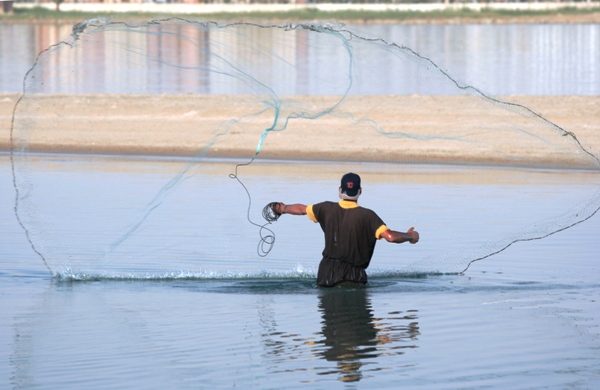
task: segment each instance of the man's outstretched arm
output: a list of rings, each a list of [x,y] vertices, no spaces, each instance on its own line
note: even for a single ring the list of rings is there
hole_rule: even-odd
[[[306,210],[307,206],[302,204],[298,204],[286,205],[281,202],[271,205],[273,212],[280,215],[283,214],[302,215],[306,215]]]
[[[405,233],[391,230],[387,230],[380,235],[389,242],[396,243],[410,242],[412,244],[416,244],[419,240],[419,234],[416,230],[412,227]]]

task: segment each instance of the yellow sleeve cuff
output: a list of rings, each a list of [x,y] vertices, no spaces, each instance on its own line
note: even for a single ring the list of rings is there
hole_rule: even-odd
[[[306,212],[308,217],[314,222],[318,222],[315,216],[313,211],[313,207],[312,205],[308,205],[306,208]]]
[[[378,228],[375,234],[375,235],[377,239],[381,239],[381,234],[389,229],[386,225],[382,225],[382,226]]]

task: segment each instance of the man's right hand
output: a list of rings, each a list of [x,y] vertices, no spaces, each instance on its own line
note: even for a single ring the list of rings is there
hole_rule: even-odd
[[[269,205],[269,206],[275,215],[279,216],[283,214],[284,207],[285,205],[281,202],[271,202]]]

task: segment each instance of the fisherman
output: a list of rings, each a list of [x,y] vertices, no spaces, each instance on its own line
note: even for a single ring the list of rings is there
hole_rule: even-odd
[[[311,205],[295,204],[287,205],[281,202],[275,202],[268,204],[272,211],[277,217],[283,214],[306,215],[314,222],[320,224],[325,236],[325,247],[322,253],[323,257],[319,265],[317,280],[317,285],[323,287],[331,287],[340,285],[359,286],[367,283],[367,275],[365,271],[370,263],[377,240],[384,238],[387,242],[398,243],[409,242],[413,245],[419,241],[419,233],[412,227],[405,233],[389,229],[378,215],[372,210],[359,206],[357,201],[362,192],[360,176],[354,173],[347,173],[342,177],[339,192],[340,202],[327,201]]]

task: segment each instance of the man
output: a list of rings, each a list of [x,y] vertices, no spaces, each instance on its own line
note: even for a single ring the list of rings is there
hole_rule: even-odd
[[[286,205],[280,202],[270,204],[272,211],[278,216],[282,214],[307,215],[311,220],[320,224],[325,236],[325,245],[318,271],[317,284],[322,287],[330,287],[338,285],[362,285],[367,283],[367,275],[365,271],[371,260],[377,240],[384,238],[387,242],[398,243],[409,242],[414,245],[419,239],[419,235],[412,226],[406,233],[390,230],[375,212],[358,205],[357,200],[362,192],[360,176],[354,173],[347,173],[342,177],[339,192],[340,201],[338,203],[327,201],[308,206],[301,204]]]

